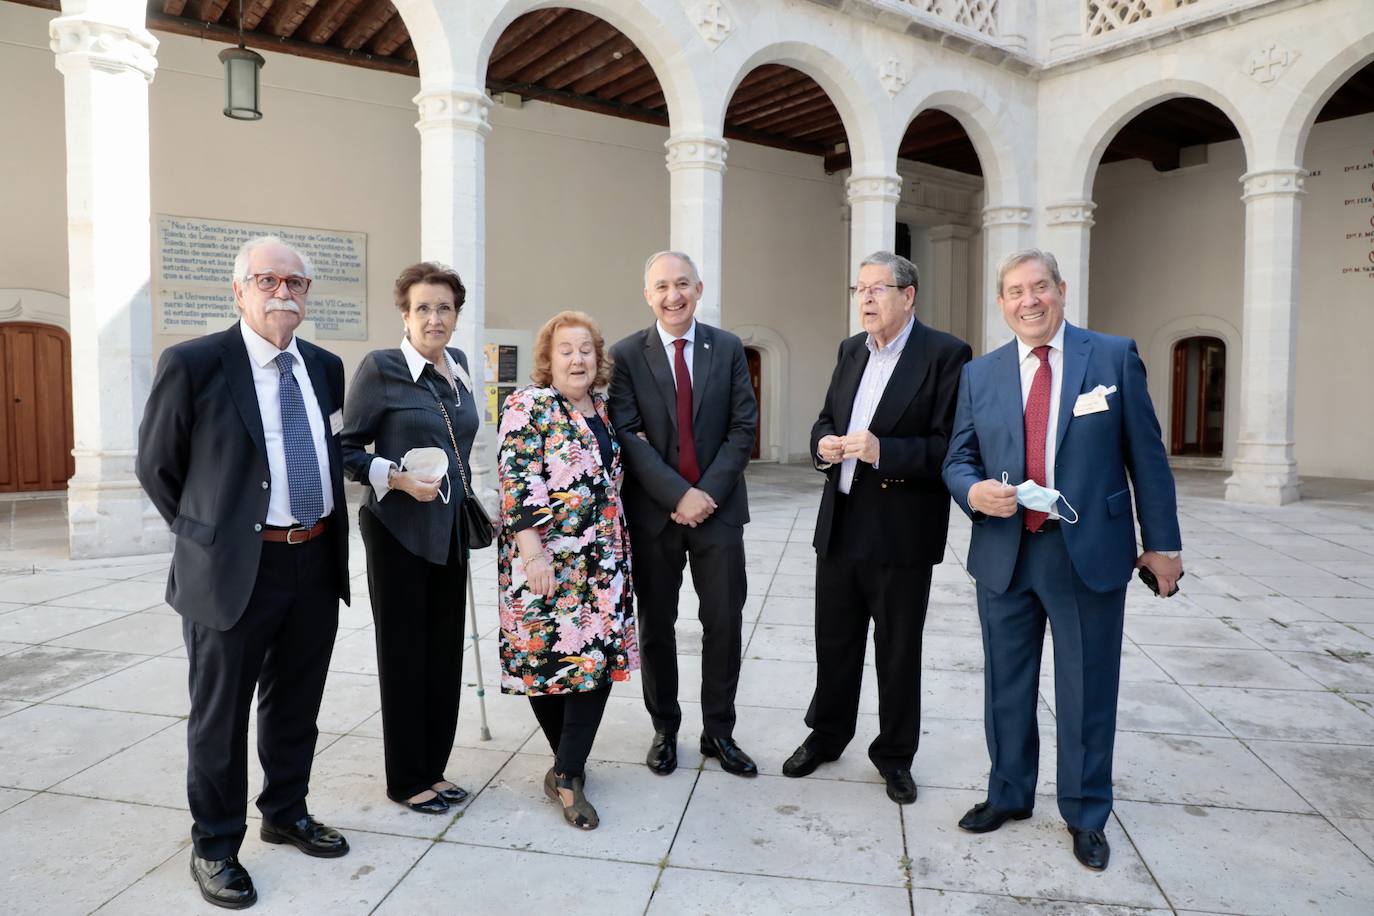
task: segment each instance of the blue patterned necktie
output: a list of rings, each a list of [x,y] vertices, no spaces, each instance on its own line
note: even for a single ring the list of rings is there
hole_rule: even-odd
[[[318,459],[301,390],[292,370],[294,355],[284,351],[274,359],[279,371],[279,397],[291,512],[302,527],[312,529],[323,513],[323,496]]]

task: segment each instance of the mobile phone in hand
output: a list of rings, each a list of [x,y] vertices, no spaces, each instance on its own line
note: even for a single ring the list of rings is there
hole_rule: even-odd
[[[1153,571],[1146,566],[1142,566],[1137,569],[1138,576],[1143,583],[1149,587],[1154,594],[1160,595],[1159,583]],[[1176,582],[1172,591],[1164,597],[1171,597],[1179,592],[1179,588]],[[1183,578],[1184,573],[1180,571],[1179,580]]]

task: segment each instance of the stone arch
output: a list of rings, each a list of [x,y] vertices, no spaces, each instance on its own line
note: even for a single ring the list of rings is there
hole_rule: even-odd
[[[1005,113],[991,110],[979,96],[964,90],[946,89],[933,92],[921,99],[918,105],[911,109],[902,130],[903,135],[917,116],[928,109],[937,109],[955,118],[968,134],[983,170],[985,206],[996,206],[1028,200],[1031,192],[1024,180],[1030,178],[1030,169],[1017,169],[1015,150],[1002,139],[1007,132],[994,129]]]
[[[51,291],[31,288],[18,288],[2,287],[0,291],[0,323],[18,322],[46,324],[61,328],[68,333],[71,329],[69,297]]]
[[[1283,118],[1277,136],[1276,162],[1282,164],[1298,164],[1302,162],[1308,138],[1318,115],[1332,95],[1358,70],[1374,59],[1374,30],[1352,41],[1312,74],[1296,96],[1296,101]]]
[[[785,340],[775,329],[758,325],[743,325],[730,329],[742,339],[744,346],[758,349],[763,357],[763,371],[762,389],[766,393],[761,426],[760,459],[785,463],[788,457],[788,444],[791,386],[788,381],[790,368],[789,350]]]
[[[414,45],[422,87],[450,85],[454,80],[456,60],[450,38],[450,28],[459,28],[458,24],[448,25],[445,20],[455,17],[455,13],[441,10],[441,0],[392,0]]]
[[[1091,200],[1094,181],[1102,156],[1117,133],[1134,117],[1154,105],[1179,97],[1192,97],[1213,105],[1226,115],[1239,132],[1248,169],[1254,160],[1255,146],[1251,131],[1238,106],[1213,87],[1191,79],[1167,79],[1138,86],[1108,104],[1080,135],[1080,140],[1073,145],[1075,152],[1067,173],[1066,189],[1077,189],[1078,200]]]
[[[1242,336],[1240,329],[1221,317],[1205,314],[1194,314],[1173,319],[1156,329],[1145,346],[1143,355],[1151,398],[1163,426],[1167,424],[1174,410],[1172,383],[1173,349],[1178,342],[1194,336],[1212,336],[1223,340],[1226,352],[1225,389],[1227,396],[1223,434],[1222,465],[1228,468],[1234,453],[1240,426],[1240,411]]]

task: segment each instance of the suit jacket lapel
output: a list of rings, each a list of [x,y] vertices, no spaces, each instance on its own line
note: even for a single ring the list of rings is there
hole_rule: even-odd
[[[677,424],[676,409],[676,389],[672,369],[668,362],[665,350],[655,324],[645,332],[644,345],[644,356],[664,403],[666,412],[675,428]]]
[[[232,398],[265,466],[267,465],[267,458],[262,420],[249,358],[239,325],[235,325],[224,332],[221,360],[226,381]]]
[[[1061,445],[1068,430],[1077,396],[1082,387],[1091,346],[1090,339],[1077,328],[1066,323],[1065,330],[1061,392],[1056,437],[1056,449]]]
[[[890,431],[915,396],[924,381],[930,365],[925,353],[928,335],[925,327],[918,321],[913,321],[912,329],[875,410],[869,429],[876,436]]]
[[[692,407],[694,421],[699,413],[712,364],[713,353],[711,329],[697,321],[695,340],[693,344],[692,373],[693,402]]]
[[[861,338],[858,346],[851,351],[847,358],[835,391],[834,411],[835,431],[839,436],[847,433],[858,388],[870,355]]]
[[[1012,466],[1004,469],[1008,473],[1010,484],[1015,485],[1025,480],[1025,448],[1024,407],[1022,398],[1018,343],[1014,339],[996,352],[998,361],[994,369],[996,397],[1011,435],[1013,446]],[[998,478],[1000,470],[989,467],[987,471],[991,477]]]

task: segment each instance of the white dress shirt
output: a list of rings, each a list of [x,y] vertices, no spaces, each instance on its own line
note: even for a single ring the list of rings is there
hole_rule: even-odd
[[[369,481],[373,488],[377,499],[381,500],[392,488],[387,484],[391,468],[396,466],[396,461],[377,455],[369,465]],[[414,348],[407,336],[402,339],[400,346],[413,382],[418,383],[424,367],[432,364]],[[461,399],[459,379],[471,393],[471,386],[467,376],[445,348],[442,352],[455,393]]]
[[[864,342],[870,354],[853,401],[847,435],[868,429],[871,424],[873,416],[914,326],[914,317],[911,317],[897,337],[880,349],[870,333]],[[842,461],[838,486],[840,493],[849,494],[859,459],[850,458]]]
[[[1050,409],[1046,436],[1045,459],[1046,478],[1044,484],[1048,488],[1055,488],[1055,472],[1056,442],[1061,400],[1062,380],[1064,360],[1063,353],[1065,322],[1061,320],[1059,327],[1048,345],[1050,349],[1048,359],[1051,375]],[[1017,338],[1023,412],[1026,406],[1035,375],[1041,363],[1033,352],[1033,348]],[[1059,518],[1057,507],[1048,514],[1052,518]],[[1023,481],[1009,481],[1013,487]]]
[[[274,360],[282,353],[287,351],[293,355],[292,371],[301,391],[319,467],[323,497],[323,519],[333,511],[333,492],[327,446],[325,422],[308,372],[293,335],[285,351],[261,337],[244,320],[239,323],[248,355],[263,427],[271,483],[266,525],[284,527],[296,525],[297,521],[291,511],[280,402],[280,373]]]
[[[687,332],[680,338],[687,341],[684,350],[684,358],[690,379],[694,382],[694,341],[697,324],[694,319]],[[676,389],[675,354],[675,344],[676,338],[667,333],[660,323],[656,321],[655,326],[666,351],[667,360],[674,379],[674,384]]]

